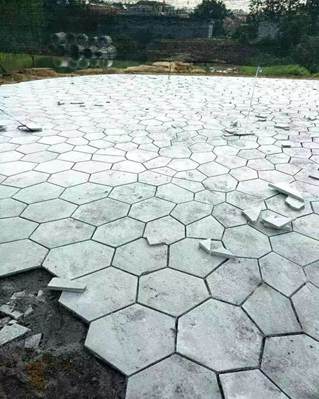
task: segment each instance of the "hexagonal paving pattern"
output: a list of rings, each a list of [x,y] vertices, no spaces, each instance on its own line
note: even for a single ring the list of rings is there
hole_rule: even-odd
[[[174,345],[175,325],[174,318],[165,315],[137,304],[129,307],[102,318],[91,323],[89,329],[85,344],[86,347],[105,360],[126,375],[130,375],[135,372],[140,370],[149,365],[166,357],[174,352]]]
[[[319,106],[319,83],[315,80],[259,79],[255,89],[259,101],[253,102],[249,120],[244,119],[251,94],[251,80],[233,77],[176,76],[168,81],[166,76],[101,75],[47,80],[1,86],[1,94],[5,96],[4,109],[10,115],[32,119],[36,116],[43,128],[42,132],[27,135],[18,130],[14,119],[8,121],[7,131],[0,133],[0,277],[43,267],[53,275],[85,282],[88,288],[82,293],[62,293],[60,303],[90,324],[86,346],[102,359],[129,376],[126,399],[254,399],[318,398],[319,362],[319,232],[319,184],[309,176],[318,162],[318,120],[306,118],[306,114],[316,114]],[[304,198],[304,207],[298,211],[286,204],[286,196],[269,187],[268,183],[289,182]],[[209,238],[220,241],[237,257],[230,259],[211,255],[198,246],[200,241]],[[261,220],[268,210],[292,219],[289,229],[275,229],[264,226]],[[224,132],[233,120],[245,125],[251,135],[238,137]],[[258,206],[263,210],[257,223],[248,223],[241,211]],[[289,130],[274,128],[281,121],[289,126]],[[64,107],[53,107],[62,97],[65,103]],[[267,114],[267,121],[261,123],[258,114]],[[70,103],[81,97],[82,106]],[[100,101],[107,97],[107,105]]]

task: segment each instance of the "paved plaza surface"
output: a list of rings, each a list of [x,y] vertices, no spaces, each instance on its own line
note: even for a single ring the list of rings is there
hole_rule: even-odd
[[[85,347],[128,377],[126,399],[319,399],[319,81],[258,79],[250,115],[247,119],[254,79],[213,77],[105,75],[101,76],[53,79],[0,87],[0,107],[12,116],[0,115],[6,129],[0,135],[0,278],[42,266],[55,276],[74,280],[87,286],[83,293],[62,292],[60,303],[89,324]],[[285,215],[291,221],[279,230],[259,221],[250,223],[241,211],[259,208],[262,217]],[[269,183],[286,183],[301,193],[304,200],[303,208],[297,211],[286,203],[287,196],[269,187]],[[198,246],[205,238],[220,241],[236,257],[232,259],[211,255]],[[17,121],[30,121],[42,127],[42,132],[29,133],[17,130]],[[250,134],[237,137],[236,131]]]

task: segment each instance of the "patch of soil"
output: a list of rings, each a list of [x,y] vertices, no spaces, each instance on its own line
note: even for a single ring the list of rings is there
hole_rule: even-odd
[[[29,312],[17,322],[31,329],[26,336],[0,347],[0,399],[34,399],[38,398],[53,399],[125,399],[126,381],[125,377],[97,359],[84,348],[84,343],[88,327],[57,303],[60,294],[45,289],[52,276],[41,269],[0,280],[0,305],[14,302],[16,311],[24,312],[29,308]],[[24,345],[26,337],[42,332],[42,339],[37,349],[26,349]],[[4,316],[0,314],[0,323]]]

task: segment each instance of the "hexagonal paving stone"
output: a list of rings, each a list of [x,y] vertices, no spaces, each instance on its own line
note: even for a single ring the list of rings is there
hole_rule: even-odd
[[[73,168],[75,170],[89,174],[90,174],[110,169],[111,165],[104,162],[100,162],[96,161],[88,160],[89,161],[77,162]]]
[[[0,170],[2,175],[9,176],[15,175],[17,174],[28,171],[34,168],[36,165],[35,163],[20,161],[15,161],[11,162],[1,163],[1,167]]]
[[[33,171],[29,171],[8,177],[3,184],[16,187],[22,188],[30,186],[41,183],[47,180],[47,179],[49,175],[45,173]]]
[[[34,222],[23,219],[19,217],[10,218],[0,219],[0,243],[28,238],[36,228],[38,225]]]
[[[59,302],[88,322],[106,315],[134,303],[136,298],[137,282],[137,278],[129,274],[111,267],[104,270],[98,271],[83,277],[76,279],[76,282],[84,283],[86,287],[85,291],[81,294],[63,291]]]
[[[68,218],[70,219],[65,219],[44,223],[39,226],[36,231],[32,234],[31,239],[49,248],[52,248],[73,243],[86,240],[92,237],[94,227],[76,220]]]
[[[228,174],[224,174],[226,175],[221,175],[208,178],[203,183],[205,187],[206,188],[213,191],[229,192],[235,189],[238,181]]]
[[[126,399],[195,399],[221,399],[216,377],[214,373],[178,355],[172,355],[172,356],[152,366],[129,378],[126,395]]]
[[[319,343],[307,336],[303,335],[297,335],[293,336],[275,337],[266,339],[262,363],[262,369],[267,376],[280,388],[289,395],[291,399],[312,398],[318,397],[318,378],[319,356]]]
[[[208,190],[204,190],[200,192],[197,192],[195,195],[195,200],[201,202],[209,204],[214,206],[225,201],[225,193],[217,192],[213,192]]]
[[[310,282],[319,287],[319,261],[318,261],[306,267],[305,270],[307,276]]]
[[[89,179],[89,175],[85,173],[74,171],[76,170],[68,170],[66,171],[65,171],[53,174],[49,179],[49,183],[50,182],[57,185],[65,187],[69,187],[84,183]]]
[[[145,229],[144,236],[147,240],[150,245],[167,244],[171,244],[185,237],[185,227],[179,222],[175,219],[169,216],[168,216],[152,221],[148,222]]]
[[[29,205],[24,211],[21,216],[39,223],[51,221],[66,218],[72,215],[77,206],[70,203],[60,199],[54,199],[48,201],[40,202]]]
[[[153,186],[142,183],[133,183],[130,184],[114,188],[111,193],[109,197],[115,199],[131,204],[153,197],[155,194],[155,187]]]
[[[287,196],[280,194],[278,194],[266,200],[267,208],[284,216],[294,219],[298,218],[297,217],[312,213],[312,210],[309,202],[305,200],[305,208],[301,210],[297,211],[289,207],[285,202],[285,200]]]
[[[174,208],[175,204],[158,198],[152,198],[133,204],[128,215],[139,220],[146,222],[168,215],[173,208]]]
[[[288,399],[288,397],[273,384],[263,373],[258,370],[251,370],[249,371],[241,371],[239,372],[222,374],[220,377],[225,397],[225,399],[237,399],[241,398],[246,399]]]
[[[229,174],[239,181],[249,180],[258,178],[257,172],[254,170],[246,166],[243,166],[243,167],[232,169]]]
[[[269,187],[267,182],[260,179],[252,179],[254,180],[243,181],[238,183],[237,190],[250,195],[264,199],[267,198],[271,197],[274,195],[274,191],[270,188]]]
[[[126,218],[119,219],[113,222],[98,227],[93,237],[94,240],[116,247],[138,238],[142,237],[144,229],[144,223],[138,221],[128,217],[124,217]]]
[[[318,317],[319,309],[319,288],[316,287],[309,283],[303,287],[292,297],[295,308],[302,326],[305,332],[313,337],[318,340],[319,338],[319,321]]]
[[[198,165],[196,162],[189,159],[173,159],[167,166],[177,171],[183,171],[195,169]]]
[[[130,375],[135,372],[165,357],[174,352],[175,328],[175,319],[137,304],[95,321],[91,323],[85,343],[86,347],[98,356],[126,375]]]
[[[319,240],[319,215],[315,214],[309,214],[311,215],[304,216],[297,219],[293,222],[293,228],[296,232],[304,234],[312,238]]]
[[[186,225],[198,220],[212,213],[212,207],[211,205],[195,201],[191,201],[186,203],[178,204],[171,213],[172,216],[177,219],[182,223]]]
[[[238,305],[242,303],[257,287],[261,282],[261,277],[260,275],[257,261],[253,259],[230,259],[211,274],[208,276],[206,280],[214,298],[218,299]]]
[[[21,190],[16,194],[14,196],[15,199],[19,200],[28,204],[44,201],[51,199],[57,198],[62,192],[64,188],[48,183],[44,182],[44,183],[39,184],[25,188]]]
[[[117,248],[112,265],[129,272],[138,275],[157,270],[167,266],[167,246],[165,245],[151,247],[147,244],[146,240],[142,238],[133,242],[129,243]]]
[[[117,186],[125,184],[133,183],[137,181],[137,175],[133,173],[130,173],[113,170],[106,170],[108,171],[99,172],[91,175],[90,180],[91,182],[112,186]]]
[[[221,175],[228,173],[229,169],[215,162],[210,162],[202,165],[197,169],[204,174],[209,177]]]
[[[80,206],[73,215],[73,217],[82,221],[98,226],[115,220],[123,217],[127,215],[129,209],[128,205],[116,200],[107,198],[88,203]]]
[[[227,203],[228,203],[243,210],[248,209],[254,207],[260,206],[264,209],[264,202],[258,197],[238,191],[232,191],[234,192],[227,193],[226,197]]]
[[[227,203],[223,203],[214,207],[213,215],[214,215],[219,222],[223,224],[224,227],[232,227],[244,224],[246,224],[247,220],[246,219],[242,214],[242,210]]]
[[[71,169],[73,164],[73,163],[65,161],[59,160],[49,160],[51,161],[43,162],[36,167],[35,170],[51,174],[54,173],[60,172]]]
[[[264,281],[268,284],[281,292],[285,295],[289,296],[301,286],[306,280],[305,275],[301,267],[294,263],[273,252],[272,252],[259,260],[262,275]]]
[[[185,189],[179,187],[171,183],[160,186],[158,189],[156,195],[158,197],[177,204],[178,203],[187,202],[192,200],[193,198],[193,193]]]
[[[212,216],[208,216],[200,220],[190,224],[186,228],[186,233],[187,237],[198,238],[202,238],[221,239],[223,234],[224,230],[223,226]]]
[[[7,218],[12,217],[19,216],[26,206],[26,204],[24,204],[11,198],[7,198],[9,199],[4,199],[0,200],[0,214],[2,218]]]
[[[164,269],[141,277],[139,287],[138,301],[143,304],[174,316],[178,316],[206,299],[209,295],[206,287],[204,281],[198,278],[190,276],[184,273],[168,269]]]
[[[273,237],[270,238],[273,250],[279,254],[292,261],[302,266],[315,262],[319,259],[319,242],[310,238],[295,232],[291,232],[286,234]]]
[[[92,183],[86,183],[71,187],[66,189],[61,196],[61,198],[79,205],[83,205],[83,204],[107,197],[110,191],[111,191],[111,187],[106,186]]]
[[[258,367],[259,355],[261,348],[262,337],[257,328],[242,310],[235,306],[211,299],[180,318],[179,321],[177,341],[177,352],[180,353],[197,362],[215,370],[220,371],[246,367]]]
[[[176,269],[200,277],[204,277],[217,267],[223,262],[225,261],[225,258],[215,256],[213,257],[204,251],[199,249],[199,244],[200,240],[187,238],[169,246],[170,247],[169,266],[174,269]]]
[[[43,261],[48,251],[47,249],[29,240],[21,240],[17,241],[8,243],[0,244],[0,277],[2,277],[25,271],[39,267]]]
[[[90,240],[52,249],[51,250],[45,260],[43,265],[48,271],[57,276],[65,278],[73,279],[102,269],[110,265],[114,251],[112,248]]]
[[[301,331],[301,329],[291,305],[290,300],[272,288],[266,285],[262,285],[248,298],[243,307],[263,332],[266,335],[271,335],[297,332]]]
[[[267,237],[263,234],[259,232],[255,229],[249,226],[245,225],[226,229],[225,233],[223,237],[223,242],[226,248],[236,255],[241,257],[245,257],[258,258],[266,254],[271,251],[270,245]]]

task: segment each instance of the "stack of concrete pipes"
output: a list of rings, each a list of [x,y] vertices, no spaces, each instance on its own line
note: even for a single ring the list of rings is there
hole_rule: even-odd
[[[70,56],[75,58],[82,57],[89,59],[96,59],[113,60],[116,55],[116,49],[112,43],[112,40],[110,36],[105,35],[90,37],[83,33],[79,34],[60,32],[52,35],[51,38],[50,50],[55,54],[63,56]]]

